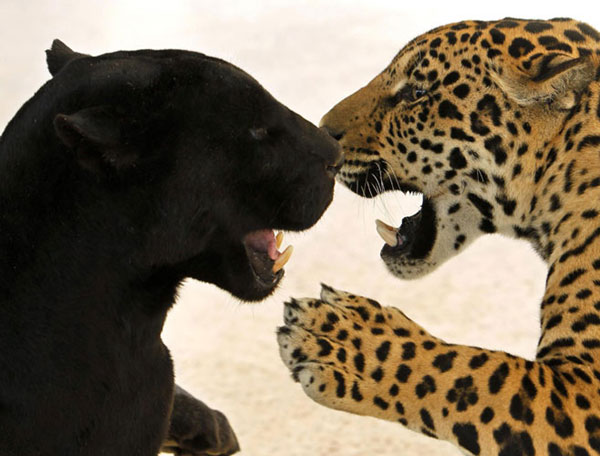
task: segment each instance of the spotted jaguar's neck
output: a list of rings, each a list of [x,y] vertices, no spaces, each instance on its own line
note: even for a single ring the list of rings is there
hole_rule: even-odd
[[[600,84],[595,82],[582,95],[580,102],[561,123],[556,122],[557,134],[550,140],[538,144],[535,131],[531,131],[527,148],[518,149],[503,176],[505,181],[498,191],[493,201],[495,213],[501,214],[496,223],[502,233],[530,240],[549,267],[541,317],[542,334],[538,350],[538,358],[552,357],[552,353],[572,351],[573,356],[585,356],[590,344],[594,344],[586,329],[600,323],[595,315],[600,308],[600,303],[593,297],[600,286],[600,184],[600,162],[598,152],[600,141]],[[506,214],[514,208],[512,215]]]
[[[496,186],[485,186],[486,198],[493,206],[493,212],[498,215],[496,223],[500,233],[529,240],[549,266],[554,265],[580,239],[595,232],[594,223],[584,223],[599,216],[592,204],[600,195],[600,163],[597,150],[594,146],[600,144],[600,131],[598,83],[594,83],[583,95],[578,105],[564,119],[548,116],[546,122],[539,122],[532,128],[523,123],[522,130],[510,143],[512,149],[502,171],[492,178]],[[547,130],[555,129],[556,133],[541,132],[544,123],[548,123]]]

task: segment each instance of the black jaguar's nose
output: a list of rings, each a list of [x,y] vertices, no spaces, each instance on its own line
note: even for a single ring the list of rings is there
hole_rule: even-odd
[[[342,156],[340,156],[338,161],[334,164],[330,165],[327,166],[327,170],[329,174],[331,174],[333,178],[337,175],[341,168],[344,162],[344,160]]]
[[[335,176],[341,167],[342,159],[342,148],[339,142],[324,128],[318,128],[310,122],[304,119],[296,113],[292,113],[292,117],[297,121],[297,125],[303,133],[302,138],[302,146],[312,155],[318,158],[321,163],[332,176]]]
[[[345,131],[339,130],[337,130],[327,125],[322,125],[320,128],[324,130],[328,134],[337,141],[339,141],[344,137],[345,133]]]
[[[336,176],[340,170],[344,162],[344,160],[342,152],[342,148],[339,142],[343,137],[345,132],[337,131],[325,124],[320,125],[320,130],[326,133],[328,137],[334,139],[337,151],[337,154],[334,159],[330,161],[327,167],[327,170],[333,178]]]
[[[341,145],[336,141],[334,141],[332,137],[328,135],[324,137],[327,138],[327,150],[328,154],[324,155],[326,168],[327,172],[334,178],[340,170],[344,161]]]

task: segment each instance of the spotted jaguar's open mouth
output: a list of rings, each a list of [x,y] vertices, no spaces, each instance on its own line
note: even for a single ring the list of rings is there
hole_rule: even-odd
[[[283,234],[281,231],[276,235],[271,229],[264,229],[251,232],[244,236],[243,243],[250,266],[257,282],[264,288],[272,288],[281,280],[284,274],[284,266],[289,260],[293,251],[293,246],[289,246],[282,252],[279,251],[283,238]]]
[[[366,198],[373,198],[390,191],[400,191],[406,194],[417,194],[423,197],[422,209],[412,216],[404,217],[399,228],[392,227],[381,221],[377,220],[377,231],[386,243],[381,252],[383,260],[401,257],[412,259],[422,259],[426,257],[433,247],[437,233],[435,206],[431,200],[421,193],[415,185],[401,181],[393,172],[386,160],[375,160],[369,164],[368,168],[359,172],[345,172],[342,167],[341,180],[352,191]]]
[[[412,259],[424,259],[433,247],[437,233],[435,208],[430,199],[423,197],[423,203],[420,211],[408,217],[403,218],[400,227],[396,228],[390,226],[379,220],[376,221],[377,227],[377,231],[386,243],[381,252],[382,259],[401,256],[405,256]]]

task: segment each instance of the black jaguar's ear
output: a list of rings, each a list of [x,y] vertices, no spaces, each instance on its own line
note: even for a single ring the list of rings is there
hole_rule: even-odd
[[[54,129],[61,142],[69,148],[74,150],[79,161],[85,168],[97,170],[104,166],[117,169],[121,169],[133,166],[138,158],[137,150],[131,142],[123,136],[123,132],[130,130],[131,119],[119,114],[114,108],[102,106],[83,109],[71,115],[57,114],[54,120]]]
[[[46,58],[49,71],[53,77],[69,62],[75,59],[83,57],[87,57],[90,55],[75,52],[61,41],[55,38],[50,49],[46,51]]]
[[[590,56],[575,57],[571,55],[555,53],[537,55],[528,62],[526,67],[522,64],[515,68],[509,67],[507,71],[497,71],[493,76],[500,87],[504,89],[508,96],[522,105],[529,105],[541,103],[551,103],[558,108],[569,110],[575,105],[580,94],[595,78],[595,65]]]

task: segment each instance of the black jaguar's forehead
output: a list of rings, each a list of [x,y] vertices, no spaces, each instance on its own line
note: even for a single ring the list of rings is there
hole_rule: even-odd
[[[64,88],[68,93],[69,89],[79,92],[93,91],[97,92],[107,88],[122,85],[126,85],[132,89],[150,86],[161,74],[161,67],[150,59],[133,57],[115,54],[96,57],[85,57],[74,60],[66,64],[60,72],[53,77],[57,86]]]
[[[93,83],[95,87],[103,82],[107,84],[122,82],[143,86],[149,85],[162,76],[170,77],[181,85],[212,82],[221,86],[233,85],[238,86],[244,85],[249,87],[260,85],[250,75],[234,65],[221,59],[196,52],[183,50],[153,50],[120,51],[94,56],[85,56],[69,62],[58,76],[64,79],[76,80],[81,79]]]
[[[276,105],[272,96],[251,76],[234,65],[219,59],[195,52],[174,50],[141,50],[139,51],[122,51],[100,55],[95,57],[88,56],[74,60],[65,65],[50,83],[57,97],[62,98],[67,106],[74,102],[88,104],[104,104],[135,105],[139,102],[162,110],[177,103],[181,105],[195,106],[196,112],[202,111],[208,113],[214,109],[218,111],[233,108],[246,112],[250,111],[256,114],[269,111]]]

